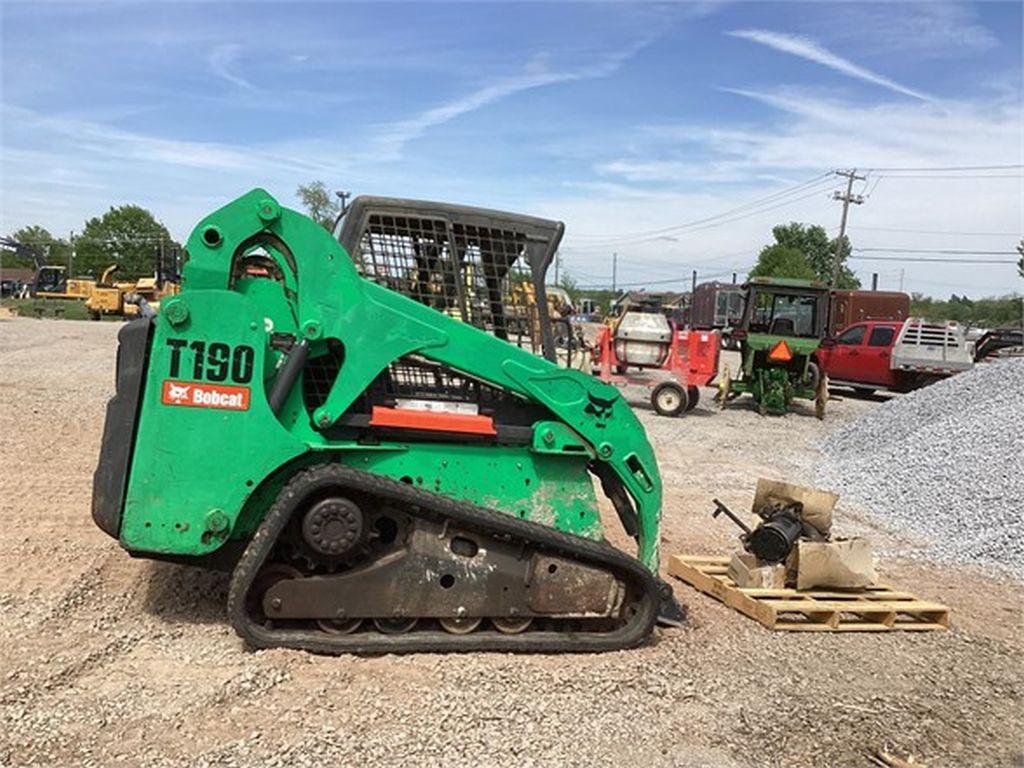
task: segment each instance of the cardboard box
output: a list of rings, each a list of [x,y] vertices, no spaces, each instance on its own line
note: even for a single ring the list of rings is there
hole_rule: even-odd
[[[820,542],[801,540],[798,545],[797,566],[797,590],[816,588],[858,589],[874,585],[876,581],[873,552],[870,541],[864,538],[851,538]]]
[[[836,494],[826,491],[804,487],[784,482],[762,478],[758,480],[751,512],[756,516],[756,511],[772,499],[802,502],[803,506],[802,521],[814,527],[823,535],[827,537],[830,533],[833,519],[833,511],[840,496]]]
[[[781,588],[785,586],[785,566],[781,564],[760,564],[755,556],[746,552],[734,552],[731,559],[727,572],[728,577],[740,588]]]

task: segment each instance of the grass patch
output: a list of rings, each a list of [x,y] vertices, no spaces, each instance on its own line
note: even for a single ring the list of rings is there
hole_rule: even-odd
[[[4,299],[0,304],[21,317],[53,318],[73,320],[87,320],[91,318],[83,300],[60,299]]]

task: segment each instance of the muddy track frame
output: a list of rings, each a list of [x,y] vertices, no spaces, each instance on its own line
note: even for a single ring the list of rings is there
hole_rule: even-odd
[[[323,464],[298,472],[281,491],[246,548],[233,573],[228,593],[228,613],[232,626],[251,648],[285,647],[325,654],[364,654],[475,651],[549,653],[610,651],[631,648],[643,643],[653,629],[667,585],[654,577],[642,564],[608,544],[577,537],[491,509],[444,497],[382,476],[336,464]],[[253,621],[246,608],[246,596],[294,512],[310,490],[325,481],[400,504],[405,513],[416,517],[418,508],[496,536],[508,536],[551,552],[609,569],[638,592],[634,613],[623,626],[611,631],[529,631],[515,636],[492,631],[479,631],[466,635],[455,635],[442,631],[425,630],[397,636],[371,632],[344,636],[313,630],[287,628],[275,629]]]

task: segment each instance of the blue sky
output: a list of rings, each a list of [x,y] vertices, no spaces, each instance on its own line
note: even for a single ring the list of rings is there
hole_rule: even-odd
[[[1022,158],[1022,19],[1020,3],[916,3],[442,4],[2,3],[1,231],[36,222],[64,234],[110,206],[133,201],[148,207],[182,240],[199,217],[255,185],[264,186],[291,205],[297,184],[314,179],[360,193],[432,198],[512,209],[567,221],[562,267],[585,285],[609,282],[612,252],[618,253],[620,283],[681,287],[693,268],[708,278],[749,268],[774,223],[797,220],[838,228],[835,168],[874,169],[854,188],[869,197],[851,212],[851,235],[857,248],[971,251],[981,260],[1012,257],[977,253],[1011,251],[1024,228],[1021,170]],[[1021,288],[1012,265],[857,260],[855,266],[865,281],[877,270],[882,286],[942,295],[1004,293]],[[899,251],[870,250],[857,254],[900,257]],[[977,171],[885,170],[983,167]],[[694,224],[753,202],[732,214]]]

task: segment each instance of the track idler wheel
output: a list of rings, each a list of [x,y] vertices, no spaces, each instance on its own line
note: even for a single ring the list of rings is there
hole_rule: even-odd
[[[458,618],[445,618],[439,619],[439,623],[444,630],[452,634],[459,635],[463,635],[468,634],[476,630],[482,622],[482,618],[476,617],[460,617]]]
[[[393,618],[389,619],[383,618],[377,618],[372,621],[379,631],[385,634],[403,634],[412,630],[415,626],[417,622],[417,618]]]
[[[532,622],[532,617],[526,617],[524,618],[491,618],[492,623],[499,632],[510,635],[522,633],[527,630]]]
[[[248,612],[260,623],[265,623],[268,619],[262,605],[264,594],[276,584],[284,580],[302,578],[302,574],[296,567],[283,563],[271,563],[259,571],[249,592],[246,603]]]
[[[323,619],[317,620],[318,627],[329,634],[336,635],[347,635],[356,631],[362,625],[362,619],[358,618],[345,620],[331,619]]]

